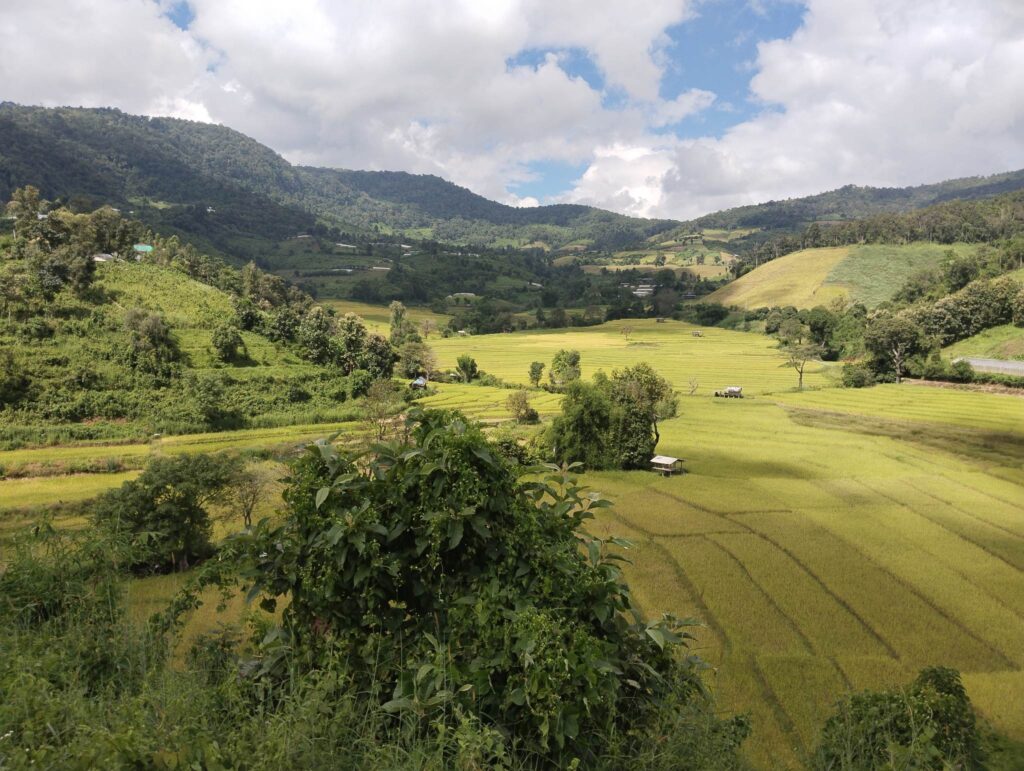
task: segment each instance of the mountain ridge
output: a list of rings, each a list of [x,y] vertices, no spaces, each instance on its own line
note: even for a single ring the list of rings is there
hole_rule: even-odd
[[[851,220],[886,212],[903,212],[958,198],[973,199],[1024,188],[1024,170],[901,188],[881,188],[849,185],[810,196],[733,208],[686,221],[635,218],[580,204],[515,207],[493,201],[437,176],[395,171],[350,170],[294,165],[274,150],[230,127],[181,119],[131,115],[114,108],[34,107],[0,102],[0,195],[6,199],[14,188],[33,183],[48,198],[80,201],[83,208],[104,203],[135,208],[136,216],[161,231],[190,237],[201,247],[241,260],[261,241],[279,241],[321,225],[369,239],[381,234],[472,245],[524,246],[539,243],[554,249],[574,244],[597,250],[618,250],[659,234],[707,229],[754,229],[758,232],[731,244],[739,252],[774,234],[793,231],[818,220]]]

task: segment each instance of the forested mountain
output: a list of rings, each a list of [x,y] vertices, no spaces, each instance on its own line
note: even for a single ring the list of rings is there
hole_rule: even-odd
[[[689,223],[700,228],[791,230],[816,222],[850,221],[887,213],[903,213],[956,199],[972,200],[1024,189],[1024,169],[985,177],[971,177],[949,180],[934,184],[900,188],[882,188],[847,185],[838,189],[815,195],[735,208],[703,216]]]
[[[240,258],[253,238],[279,240],[311,228],[317,222],[355,233],[416,231],[417,236],[452,242],[487,244],[501,239],[524,244],[539,239],[554,247],[579,239],[610,248],[633,243],[679,223],[632,218],[584,206],[567,205],[517,208],[493,202],[436,176],[296,167],[266,147],[230,128],[177,119],[131,116],[114,109],[40,108],[0,104],[0,198],[5,199],[17,188],[31,183],[48,199],[64,199],[84,210],[104,203],[131,208],[139,218],[160,229],[185,235],[221,252]]]

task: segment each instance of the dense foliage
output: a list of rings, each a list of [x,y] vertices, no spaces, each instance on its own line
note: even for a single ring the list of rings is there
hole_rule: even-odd
[[[545,437],[554,460],[561,463],[582,463],[587,469],[636,469],[647,468],[659,440],[658,420],[676,415],[677,404],[671,385],[645,362],[612,373],[611,379],[599,372],[590,384],[574,380],[566,390],[560,414],[553,421]]]
[[[296,463],[285,497],[289,509],[281,526],[260,525],[245,550],[252,562],[247,573],[268,604],[285,597],[280,654],[321,666],[323,661],[343,661],[357,689],[383,701],[385,709],[429,721],[470,714],[499,729],[516,751],[562,763],[576,757],[594,765],[614,742],[643,744],[645,733],[666,707],[703,698],[696,662],[676,655],[686,635],[674,618],[646,624],[636,616],[610,543],[586,534],[580,528],[604,502],[583,492],[571,477],[560,473],[524,482],[480,432],[456,414],[420,413],[412,416],[412,445],[380,446],[362,467],[322,442]],[[739,722],[728,729],[736,739],[744,734]]]
[[[886,691],[856,693],[845,698],[825,724],[814,762],[815,768],[840,771],[869,768],[970,769],[982,768],[981,740],[974,712],[957,671],[941,667],[923,669],[908,687]]]
[[[242,468],[235,458],[221,455],[185,454],[172,457],[158,457],[151,462],[140,476],[99,497],[92,508],[92,518],[98,526],[107,528],[132,545],[130,567],[137,572],[160,572],[185,569],[213,554],[212,523],[208,507],[235,479]]]

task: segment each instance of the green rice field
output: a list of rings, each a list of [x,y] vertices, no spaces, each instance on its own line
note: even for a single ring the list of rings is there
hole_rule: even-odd
[[[594,525],[596,531],[627,537],[634,542],[627,576],[646,615],[670,612],[704,621],[695,648],[715,666],[712,680],[723,709],[751,713],[755,731],[747,746],[753,761],[762,768],[799,767],[813,749],[814,739],[833,702],[844,690],[897,685],[910,679],[923,665],[941,664],[960,668],[974,703],[995,726],[1020,739],[1024,733],[1024,479],[997,475],[992,464],[896,438],[798,424],[785,408],[763,400],[682,399],[682,416],[662,424],[659,451],[685,458],[686,474],[665,479],[646,472],[588,473],[587,482],[617,504]],[[1006,409],[1014,406],[994,395],[978,394],[963,422],[984,425],[991,419],[991,401]],[[1005,458],[1006,467],[1020,467],[1024,454],[1024,424],[1010,425],[1018,440],[1017,455]],[[883,389],[871,389],[860,408],[875,394],[883,406],[894,401]]]
[[[642,361],[648,361],[680,391],[688,394],[691,380],[697,381],[697,395],[707,395],[726,386],[741,385],[745,394],[752,396],[795,388],[797,383],[796,372],[785,367],[774,340],[762,335],[712,328],[703,328],[672,320],[659,323],[652,319],[632,319],[611,322],[593,327],[448,338],[431,342],[440,366],[453,368],[460,354],[472,355],[481,369],[510,383],[527,384],[529,364],[535,360],[548,364],[560,348],[580,350],[583,376],[588,377],[600,369],[607,372]],[[830,385],[829,366],[810,364],[805,375],[805,387]],[[622,334],[624,326],[632,329],[628,338]],[[693,336],[699,330],[701,337]]]

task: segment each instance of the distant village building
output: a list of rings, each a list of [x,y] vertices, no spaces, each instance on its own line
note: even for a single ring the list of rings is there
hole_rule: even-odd
[[[92,259],[93,261],[98,263],[102,262],[106,262],[114,260],[113,254],[105,253],[93,254]]]

